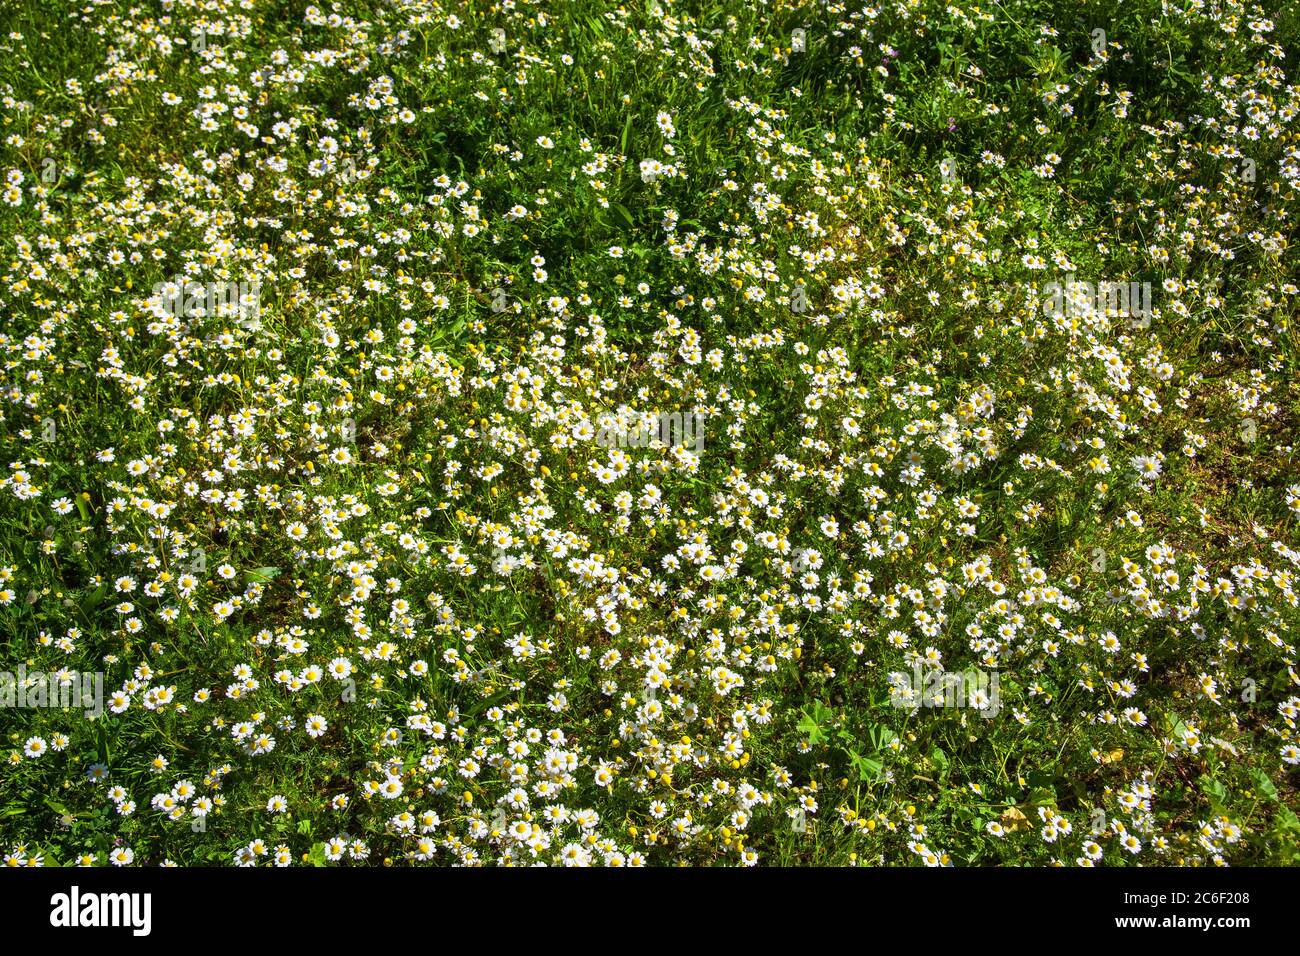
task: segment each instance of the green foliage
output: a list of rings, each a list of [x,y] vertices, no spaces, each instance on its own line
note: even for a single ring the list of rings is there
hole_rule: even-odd
[[[530,863],[888,865],[1243,865],[1297,863],[1297,515],[1296,183],[1300,176],[1300,92],[1292,74],[1300,13],[1248,4],[1022,0],[970,8],[929,0],[851,9],[835,4],[555,4],[217,2],[56,4],[23,0],[0,10],[0,449],[0,671],[41,675],[45,705],[0,708],[0,847],[9,863],[344,865]],[[164,284],[183,272],[200,285],[259,282],[256,322],[236,308],[171,308]],[[700,449],[597,438],[651,434],[668,413],[702,424]],[[1151,314],[1107,312],[1096,282],[1151,283]],[[48,695],[98,673],[104,706],[49,706]]]

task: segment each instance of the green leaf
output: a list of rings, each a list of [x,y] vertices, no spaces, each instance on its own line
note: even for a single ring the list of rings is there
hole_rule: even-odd
[[[833,715],[831,710],[820,701],[814,700],[813,705],[813,713],[809,715],[805,709],[797,727],[800,731],[808,734],[808,741],[810,745],[823,742],[828,739],[824,728],[829,722]]]
[[[862,756],[856,753],[850,752],[850,760],[858,772],[859,780],[864,782],[878,780],[883,774],[884,765],[882,761],[872,758]]]
[[[253,583],[264,584],[268,583],[281,573],[280,567],[263,567],[245,572],[245,578],[248,583]]]
[[[1055,790],[1050,788],[1031,788],[1028,799],[1029,805],[1037,807],[1038,806],[1051,807],[1056,805],[1057,799]]]
[[[1166,714],[1165,721],[1166,726],[1170,735],[1180,740],[1187,731],[1187,725],[1182,719],[1172,714]]]
[[[633,122],[633,116],[629,115],[626,121],[625,126],[620,139],[620,152],[626,154],[628,138]]]
[[[92,592],[84,598],[81,603],[82,610],[88,612],[97,607],[102,601],[107,591],[107,584],[101,584]]]
[[[1216,814],[1222,812],[1228,796],[1227,789],[1223,783],[1206,775],[1201,775],[1199,782],[1200,788],[1210,801],[1212,808]]]
[[[949,759],[943,750],[936,745],[931,751],[929,756],[932,763],[942,771],[946,771],[949,765]]]
[[[897,735],[888,727],[884,725],[869,725],[867,729],[868,736],[872,744],[874,751],[878,752],[885,749],[897,739]]]
[[[1252,774],[1256,790],[1262,795],[1275,802],[1280,798],[1276,787],[1268,776],[1262,769],[1254,768]]]
[[[825,741],[825,735],[821,730],[817,723],[809,716],[805,714],[798,723],[797,728],[800,731],[808,735],[808,743],[811,745]]]

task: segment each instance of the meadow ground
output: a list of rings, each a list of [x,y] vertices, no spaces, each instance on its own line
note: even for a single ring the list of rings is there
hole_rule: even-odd
[[[1294,863],[1299,852],[1296,622],[1300,571],[1295,217],[1300,176],[1300,6],[1227,0],[782,2],[321,0],[9,0],[0,11],[0,846],[7,865],[781,865],[1189,865]]]

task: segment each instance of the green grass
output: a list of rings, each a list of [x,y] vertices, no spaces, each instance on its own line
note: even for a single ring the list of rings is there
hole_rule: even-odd
[[[1289,72],[1300,14],[1237,4],[1163,13],[1161,3],[1013,2],[967,9],[926,1],[854,12],[831,4],[521,4],[488,14],[469,4],[347,2],[339,14],[288,1],[173,5],[168,19],[116,1],[87,8],[19,2],[0,14],[0,266],[0,446],[0,671],[97,673],[130,703],[118,709],[1,708],[0,843],[10,864],[300,864],[1235,865],[1294,863],[1297,841],[1296,446],[1295,221],[1300,102]],[[598,474],[617,454],[573,432],[619,412],[703,414],[701,453],[627,446],[624,475]],[[227,315],[167,318],[150,310],[154,286],[187,269],[194,281],[260,281],[259,328]],[[1124,316],[1046,314],[1043,287],[1070,280],[1151,282],[1156,313],[1138,329]],[[923,654],[953,673],[998,675],[996,708],[895,706]],[[643,159],[675,167],[647,179]]]

